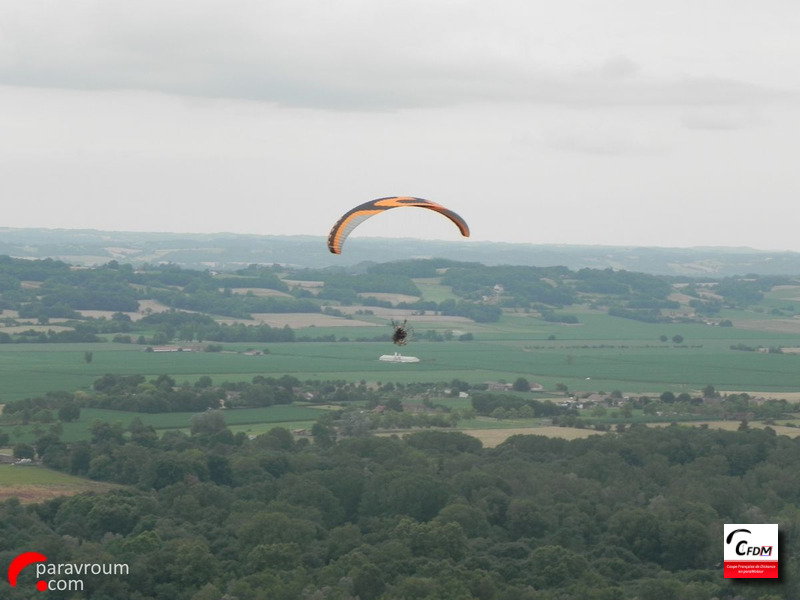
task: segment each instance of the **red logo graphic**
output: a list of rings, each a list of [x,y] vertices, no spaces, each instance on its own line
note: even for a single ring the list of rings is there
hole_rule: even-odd
[[[8,580],[11,586],[16,586],[18,576],[23,569],[31,564],[41,562],[47,562],[47,557],[40,553],[34,552],[26,552],[17,556],[11,563],[8,570]],[[36,586],[39,591],[45,591],[47,588],[47,583],[44,581],[38,581]]]

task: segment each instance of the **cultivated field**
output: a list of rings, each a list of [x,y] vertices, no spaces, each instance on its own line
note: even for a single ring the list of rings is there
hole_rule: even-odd
[[[710,384],[723,391],[744,391],[764,397],[800,392],[800,354],[773,354],[732,350],[732,345],[800,347],[800,334],[779,329],[765,331],[735,327],[715,327],[698,324],[652,324],[610,317],[598,311],[582,308],[571,310],[581,321],[576,326],[551,323],[521,312],[505,314],[497,323],[475,323],[463,317],[403,314],[399,309],[369,308],[374,313],[349,319],[316,313],[256,314],[252,321],[279,327],[289,324],[299,337],[345,336],[352,341],[336,342],[224,344],[225,353],[145,353],[142,346],[127,344],[0,344],[0,400],[11,400],[57,390],[87,389],[94,380],[106,373],[143,374],[151,378],[166,372],[180,381],[195,382],[201,375],[210,375],[215,382],[251,380],[253,376],[292,374],[301,379],[335,379],[400,382],[465,380],[472,384],[525,377],[551,391],[560,382],[573,391],[621,391],[627,395],[700,390]],[[411,365],[378,362],[378,356],[396,351],[397,347],[388,342],[358,342],[352,340],[387,335],[390,318],[407,318],[416,335],[404,352],[418,356],[422,361]],[[426,331],[469,333],[474,335],[473,341],[425,341]],[[269,349],[269,355],[249,356],[242,353],[249,348]],[[339,307],[343,311],[354,313],[366,307]],[[83,360],[86,351],[94,353],[90,365]],[[675,334],[684,337],[680,345],[670,341]]]
[[[422,293],[424,299],[437,302],[441,302],[445,300],[452,299],[457,300],[458,298],[449,286],[442,285],[440,276],[432,278],[414,278],[412,280]]]
[[[415,296],[397,293],[369,292],[362,292],[357,294],[359,296],[365,298],[373,297],[379,300],[386,301],[396,304],[404,302],[409,303],[417,302],[420,298],[419,296]]]
[[[739,429],[741,425],[741,421],[731,420],[726,421],[702,421],[694,422],[689,425],[683,424],[682,426],[700,427],[705,426],[711,429],[718,429],[728,431],[735,431]],[[774,430],[779,435],[785,435],[789,437],[796,437],[800,436],[800,428],[777,425],[767,425],[761,422],[749,422],[748,427],[756,429],[760,429],[768,426]],[[650,424],[647,426],[660,427],[668,426],[669,423],[661,423],[657,424]]]
[[[374,324],[372,323],[355,319],[347,319],[335,316],[316,313],[255,313],[252,315],[254,321],[268,325],[272,327],[282,327],[287,325],[294,329],[299,329],[311,327],[370,327]]]
[[[101,493],[119,487],[115,485],[91,481],[48,469],[38,466],[0,465],[0,502],[16,496],[23,503],[37,503],[57,497],[87,492],[94,492]]]
[[[501,421],[493,424],[487,421],[479,428],[464,428],[456,430],[479,439],[486,448],[496,447],[514,435],[536,435],[569,440],[582,439],[595,435],[604,435],[608,433],[590,428],[577,428],[533,425],[528,427],[508,427]],[[706,426],[712,429],[719,429],[729,431],[735,431],[739,429],[740,421],[699,421],[690,423],[682,423],[681,427],[697,427]],[[769,425],[777,434],[792,437],[800,437],[800,428],[777,425]],[[377,434],[382,436],[410,434],[420,430],[400,430],[398,431]],[[763,423],[753,422],[748,425],[753,428],[762,428],[767,426]],[[654,423],[647,425],[653,427],[663,427],[670,426],[670,423]]]
[[[461,316],[433,314],[418,314],[418,310],[382,307],[350,306],[341,306],[336,309],[345,314],[356,315],[360,312],[366,311],[370,311],[373,316],[386,320],[391,319],[407,319],[416,323],[432,324],[469,323],[473,323],[470,319]]]
[[[334,328],[339,329],[345,327],[370,327],[375,324],[363,320],[351,319],[319,313],[252,313],[252,318],[213,317],[217,323],[228,325],[241,324],[248,326],[266,325],[279,328],[287,326],[293,329],[318,328]],[[309,335],[315,335],[312,329]]]
[[[46,332],[51,331],[56,332],[73,330],[72,328],[58,325],[35,325],[32,324],[28,325],[23,325],[9,326],[5,327],[0,324],[0,331],[9,334],[14,334],[26,331]]]
[[[600,432],[589,429],[581,429],[551,426],[544,426],[542,427],[496,429],[465,429],[461,431],[480,440],[484,447],[494,447],[504,442],[510,437],[514,435],[538,435],[558,438],[570,440],[577,439],[582,439],[594,435],[604,435],[604,432]]]
[[[285,279],[284,282],[292,289],[302,289],[316,295],[321,291],[324,286],[324,281],[300,281]]]
[[[139,311],[133,312],[126,312],[122,313],[130,317],[132,321],[137,321],[151,313],[157,313],[169,311],[169,307],[158,301],[150,299],[139,300]],[[103,318],[110,319],[117,311],[101,310],[79,310],[78,312],[85,317],[96,318]]]
[[[291,297],[291,295],[282,291],[263,288],[252,288],[244,287],[242,288],[232,288],[231,291],[233,294],[246,295],[250,294],[251,295],[261,297]],[[223,292],[223,289],[219,290]]]
[[[755,330],[765,332],[769,332],[795,334],[800,334],[800,318],[794,318],[792,319],[747,320],[735,321],[734,325],[743,329]]]

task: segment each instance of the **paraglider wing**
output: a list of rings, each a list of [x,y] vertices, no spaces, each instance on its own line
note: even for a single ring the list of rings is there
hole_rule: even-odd
[[[377,214],[393,208],[404,207],[418,207],[436,211],[449,219],[457,226],[464,237],[469,237],[469,228],[466,222],[456,213],[436,203],[421,198],[411,197],[386,197],[366,202],[352,209],[343,215],[336,223],[331,230],[328,237],[328,247],[331,253],[340,254],[345,240],[353,230],[365,220]]]

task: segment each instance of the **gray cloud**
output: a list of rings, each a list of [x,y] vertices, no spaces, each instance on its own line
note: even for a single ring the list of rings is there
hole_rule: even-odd
[[[404,11],[390,3],[351,1],[338,3],[235,0],[228,2],[166,3],[147,0],[131,5],[95,1],[59,3],[47,16],[21,0],[0,6],[0,56],[0,85],[112,90],[135,89],[213,98],[238,98],[292,106],[331,109],[369,110],[446,106],[471,102],[495,101],[590,106],[724,105],[764,101],[782,96],[775,90],[737,79],[697,75],[692,77],[667,73],[651,76],[640,59],[584,48],[581,57],[562,63],[548,45],[535,45],[528,37],[537,35],[530,9],[512,4],[496,18],[476,5],[459,8],[442,3],[410,2]]]
[[[688,129],[693,130],[718,131],[734,131],[744,129],[756,125],[759,121],[756,111],[752,107],[744,106],[742,107],[728,107],[696,108],[686,111],[681,117],[681,124]]]
[[[548,137],[545,144],[551,148],[564,151],[590,155],[615,157],[619,156],[632,157],[644,157],[662,154],[666,149],[664,144],[632,139],[617,135],[602,136],[569,134],[561,134]]]
[[[662,155],[669,149],[662,133],[652,126],[646,127],[637,126],[620,120],[602,121],[585,117],[585,118],[546,129],[542,136],[542,143],[547,147],[563,152],[612,157],[648,157]]]

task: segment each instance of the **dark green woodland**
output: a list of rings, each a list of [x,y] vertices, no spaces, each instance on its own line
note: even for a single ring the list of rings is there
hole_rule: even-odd
[[[24,507],[12,499],[0,506],[0,564],[6,565],[20,552],[33,549],[61,563],[104,562],[129,564],[131,576],[86,578],[87,597],[95,599],[412,599],[607,599],[676,600],[797,598],[800,591],[796,554],[800,525],[800,442],[765,430],[717,431],[676,426],[661,428],[638,427],[572,442],[535,436],[515,436],[492,450],[465,434],[425,431],[399,438],[353,437],[334,442],[322,426],[315,430],[313,440],[295,441],[289,431],[278,428],[252,439],[229,432],[221,419],[199,418],[190,435],[172,432],[159,438],[152,429],[134,423],[128,430],[97,424],[92,441],[70,445],[62,469],[125,486],[107,494],[66,497]],[[778,522],[781,529],[782,579],[777,583],[739,585],[721,577],[722,525],[727,522]],[[31,575],[18,588],[3,595],[13,600],[30,597]],[[57,592],[47,592],[53,598],[84,597]]]

